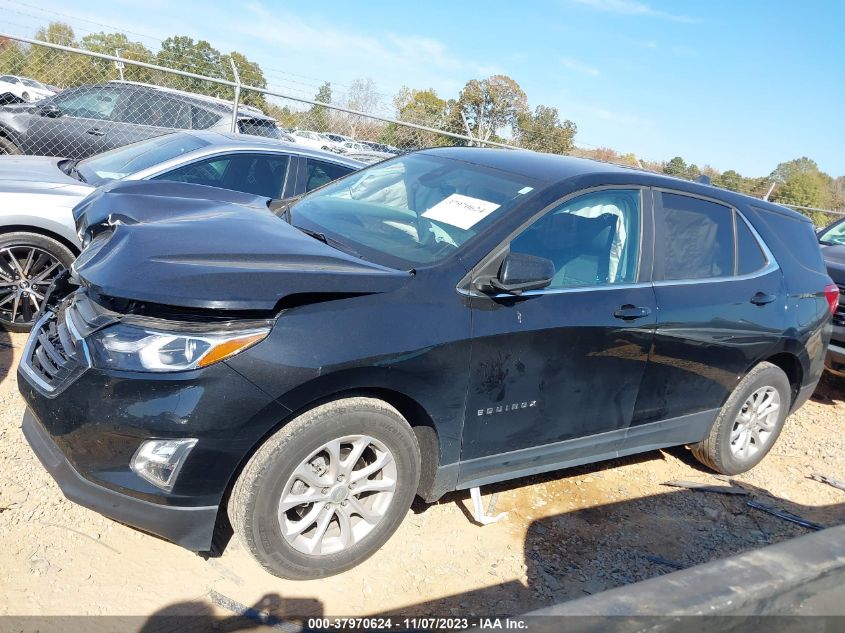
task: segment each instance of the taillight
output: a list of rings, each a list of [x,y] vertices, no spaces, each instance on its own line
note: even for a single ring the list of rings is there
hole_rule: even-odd
[[[830,313],[833,314],[836,312],[838,305],[840,296],[840,292],[838,286],[832,283],[825,286],[824,293],[829,306]]]

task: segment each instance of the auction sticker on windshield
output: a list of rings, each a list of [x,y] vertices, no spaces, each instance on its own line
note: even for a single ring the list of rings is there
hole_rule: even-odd
[[[452,194],[424,212],[421,216],[428,219],[442,222],[465,230],[469,229],[501,206],[488,201],[459,194]]]

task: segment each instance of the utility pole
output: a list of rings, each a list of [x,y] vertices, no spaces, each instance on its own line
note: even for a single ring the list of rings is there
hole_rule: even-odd
[[[231,57],[229,58],[235,81],[233,107],[231,125],[231,133],[238,133],[238,115],[241,84],[239,74],[234,60]]]
[[[776,185],[776,181],[773,181],[768,191],[763,198],[764,201],[768,201],[770,196],[772,193]]]
[[[119,77],[121,81],[124,81],[124,63],[121,61],[115,61],[115,65],[119,73]],[[115,49],[115,55],[120,58],[121,49],[117,48],[119,49]]]

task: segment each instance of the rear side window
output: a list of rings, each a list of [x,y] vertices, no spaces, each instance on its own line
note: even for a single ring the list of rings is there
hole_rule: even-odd
[[[736,251],[737,255],[736,274],[741,275],[749,274],[757,271],[763,268],[767,263],[766,258],[759,244],[746,223],[741,217],[735,215],[736,225],[736,238],[737,242]]]
[[[816,234],[811,223],[797,218],[792,218],[785,215],[758,207],[752,207],[776,235],[789,255],[804,267],[815,272],[825,273],[826,269]],[[781,257],[780,253],[776,251],[776,257]]]
[[[153,94],[146,92],[135,92],[130,98],[122,117],[125,122],[156,127],[179,129],[187,129],[191,127],[191,108],[188,104],[168,96]]]
[[[663,226],[664,240],[663,280],[679,280],[702,279],[732,275],[734,270],[733,210],[729,207],[697,198],[664,192],[662,196],[662,207],[657,219]]]
[[[351,168],[323,161],[311,159],[306,159],[306,192],[310,191],[350,173],[355,170]]]

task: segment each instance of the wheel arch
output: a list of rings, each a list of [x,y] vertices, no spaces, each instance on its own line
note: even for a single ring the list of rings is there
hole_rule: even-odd
[[[10,224],[0,226],[0,236],[10,233],[19,232],[23,232],[36,234],[56,240],[71,251],[74,256],[78,256],[81,250],[78,244],[69,240],[64,236],[50,229],[45,227],[26,224]]]
[[[800,360],[796,354],[788,351],[781,351],[762,360],[768,362],[778,367],[785,373],[790,384],[791,392],[791,407],[795,403],[802,385],[804,376],[804,368]]]

